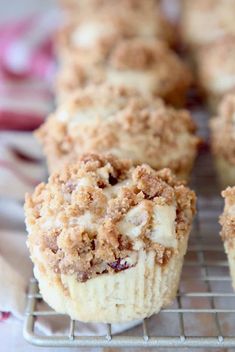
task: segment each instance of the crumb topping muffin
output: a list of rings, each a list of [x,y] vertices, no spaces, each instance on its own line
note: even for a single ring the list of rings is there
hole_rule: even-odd
[[[189,0],[182,0],[182,14],[181,23],[182,29],[181,33],[184,40],[190,46],[194,48],[203,45],[208,44],[225,36],[230,35],[235,35],[235,24],[234,20],[235,6],[235,0],[227,0],[223,1],[219,0],[199,0],[195,1]]]
[[[35,245],[41,253],[43,259],[49,268],[57,273],[71,274],[76,272],[78,281],[85,281],[100,274],[111,273],[126,269],[136,264],[137,258],[136,254],[141,248],[147,251],[154,249],[156,253],[156,262],[161,265],[166,265],[171,257],[178,240],[186,234],[191,223],[191,218],[194,213],[194,194],[172,176],[170,170],[165,169],[157,173],[146,165],[139,166],[133,169],[128,161],[116,159],[115,157],[91,154],[83,156],[77,164],[67,167],[59,173],[52,174],[49,179],[48,184],[40,184],[36,189],[33,195],[26,197],[26,215],[27,227],[30,233],[28,241],[33,260],[37,260],[37,252],[35,252]],[[170,216],[167,224],[159,224],[161,214]],[[160,225],[155,231],[151,231],[154,221]],[[171,228],[176,220],[175,230]]]
[[[196,156],[199,140],[195,133],[195,125],[189,113],[185,110],[178,110],[166,106],[162,100],[144,97],[136,91],[107,85],[90,86],[85,89],[76,91],[71,98],[56,110],[39,129],[36,134],[43,146],[47,158],[50,172],[64,164],[76,159],[80,154],[90,152],[111,153],[117,156],[132,159],[133,163],[137,165],[145,162],[155,169],[170,167],[179,177],[188,178]]]
[[[135,11],[124,8],[121,12],[118,3],[118,8],[114,6],[105,10],[93,13],[88,16],[86,14],[80,15],[79,19],[70,19],[65,27],[61,29],[58,36],[57,45],[59,57],[61,62],[65,62],[72,55],[88,65],[101,60],[108,55],[115,42],[123,38],[131,38],[135,37],[148,38],[159,38],[171,44],[175,42],[174,31],[171,25],[159,10],[153,11]]]
[[[198,72],[198,77],[199,83],[202,88],[209,97],[209,99],[213,100],[216,106],[223,95],[227,93],[235,90],[235,59],[234,61],[235,53],[235,37],[227,37],[213,43],[205,47],[198,52],[196,59],[197,68]]]
[[[212,151],[214,155],[215,165],[217,169],[218,174],[220,183],[223,188],[227,187],[229,185],[235,185],[235,130],[234,126],[235,106],[235,93],[224,96],[219,106],[218,116],[213,118],[210,123],[211,135],[211,145]]]
[[[72,54],[68,61],[68,65],[63,66],[58,76],[57,89],[59,100],[62,100],[69,96],[74,89],[85,86],[89,83],[97,83],[106,82],[118,86],[125,86],[131,88],[137,89],[143,94],[148,95],[159,96],[173,105],[182,105],[185,99],[185,95],[188,88],[191,83],[191,74],[188,68],[178,57],[173,51],[168,48],[166,44],[158,40],[152,39],[135,38],[133,39],[124,39],[117,42],[109,53],[103,60],[94,65],[87,65],[79,61],[79,57],[74,58]]]
[[[115,8],[119,11],[126,10],[142,11],[149,10],[154,10],[157,2],[156,0],[117,0],[119,1],[113,0],[60,0],[60,4],[61,4],[63,9],[68,11],[70,17],[71,16],[79,17],[79,15],[85,13],[89,14],[96,11],[100,11],[106,9],[110,9]]]
[[[39,286],[45,300],[58,311],[68,313],[72,318],[87,321],[120,322],[146,317],[157,311],[164,305],[170,303],[175,296],[192,221],[195,210],[195,195],[171,174],[169,168],[156,172],[147,165],[132,167],[130,162],[110,156],[102,156],[95,154],[83,155],[79,161],[50,176],[47,184],[39,184],[32,195],[27,195],[25,204],[26,222],[29,235],[28,244],[31,256],[35,266],[35,274],[39,281]]]
[[[211,129],[211,134],[212,150],[215,156],[220,156],[227,160],[230,164],[235,166],[235,128],[234,124],[235,120],[235,93],[228,95],[224,97],[220,105],[219,110],[218,116],[212,119],[210,123]]]

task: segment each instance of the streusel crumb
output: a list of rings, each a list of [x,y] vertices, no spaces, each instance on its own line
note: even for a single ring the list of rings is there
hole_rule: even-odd
[[[75,54],[71,53],[68,59],[68,64],[63,65],[63,69],[60,72],[57,79],[57,92],[59,101],[64,101],[75,89],[85,86],[90,83],[101,83],[106,82],[120,87],[124,86],[138,90],[146,96],[162,97],[167,102],[173,105],[178,106],[182,105],[186,92],[191,84],[192,80],[192,76],[190,71],[186,64],[170,49],[162,42],[156,39],[144,38],[119,39],[103,57],[90,65],[87,58],[84,63],[82,58]]]
[[[141,248],[147,252],[153,250],[157,253],[156,259],[159,265],[166,265],[177,248],[177,242],[188,233],[195,210],[195,194],[173,176],[170,170],[166,169],[156,172],[146,165],[142,165],[136,168],[132,167],[130,161],[119,159],[111,155],[105,156],[94,154],[89,154],[83,156],[75,163],[50,176],[47,184],[40,184],[32,195],[27,195],[25,204],[26,222],[29,234],[28,243],[32,259],[35,263],[39,261],[41,266],[45,265],[56,273],[69,274],[77,274],[77,281],[84,281],[101,274],[118,272],[136,265],[138,252]],[[173,228],[164,232],[165,221],[167,216],[167,222],[171,219]],[[37,258],[40,251],[40,260]],[[163,213],[169,215],[159,215]]]
[[[57,48],[60,60],[64,63],[72,56],[80,62],[84,62],[87,66],[96,62],[104,60],[115,45],[116,41],[126,38],[133,38],[138,37],[146,39],[149,38],[155,38],[160,39],[171,45],[175,42],[175,34],[172,26],[164,16],[161,10],[156,7],[154,11],[148,7],[141,10],[126,6],[120,8],[120,3],[110,4],[97,12],[90,13],[88,17],[86,12],[81,13],[79,17],[70,16],[65,26],[58,31],[57,42]]]
[[[118,156],[132,159],[135,165],[147,162],[153,168],[158,169],[169,167],[178,175],[188,175],[190,171],[197,153],[198,138],[195,134],[195,125],[189,113],[184,110],[178,110],[165,106],[162,100],[144,97],[136,91],[105,85],[91,86],[77,92],[53,114],[47,120],[40,128],[36,134],[43,145],[49,167],[51,171],[87,152],[111,153]]]

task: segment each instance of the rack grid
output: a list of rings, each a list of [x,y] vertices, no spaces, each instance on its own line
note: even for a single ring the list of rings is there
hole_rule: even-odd
[[[118,334],[114,333],[112,325],[108,324],[102,324],[104,333],[99,336],[91,333],[89,337],[80,334],[76,321],[70,320],[65,316],[57,313],[48,307],[46,310],[41,308],[42,297],[39,292],[37,282],[33,277],[30,281],[24,327],[24,336],[27,341],[38,346],[65,347],[137,347],[141,348],[148,347],[214,347],[221,348],[235,347],[235,294],[232,290],[227,261],[219,234],[218,217],[222,210],[222,204],[209,151],[205,149],[201,154],[194,171],[192,185],[199,195],[198,200],[198,212],[195,220],[187,254],[185,259],[180,286],[175,302],[169,307],[152,317],[144,320],[136,327]],[[36,325],[38,319],[48,320],[53,316],[58,321],[68,319],[67,331],[62,334],[41,335],[38,331]],[[205,115],[203,119],[205,124]]]

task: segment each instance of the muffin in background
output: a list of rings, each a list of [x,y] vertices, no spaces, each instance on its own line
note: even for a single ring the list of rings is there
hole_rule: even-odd
[[[197,1],[189,0],[182,0],[181,19],[181,35],[184,42],[193,51],[198,49],[198,47],[206,45],[218,40],[226,36],[235,35],[235,23],[234,19],[235,9],[235,0],[195,0]]]
[[[61,6],[64,11],[68,13],[69,16],[73,16],[77,17],[81,14],[85,14],[89,15],[90,13],[94,13],[98,11],[101,11],[105,9],[116,7],[116,9],[124,9],[137,11],[154,10],[158,0],[117,0],[63,0],[59,0]]]
[[[205,95],[208,101],[210,107],[212,111],[216,110],[220,102],[222,97],[228,93],[235,92],[235,37],[230,36],[217,41],[199,50],[196,56],[196,63],[198,75],[198,83]]]
[[[235,185],[235,123],[234,125],[235,117],[235,93],[228,95],[224,97],[219,107],[218,116],[213,118],[210,122],[211,134],[211,145],[217,170],[221,185],[224,188],[229,185]]]
[[[179,178],[188,179],[196,157],[199,139],[195,134],[195,125],[189,113],[185,110],[178,110],[166,106],[161,99],[143,97],[138,91],[104,85],[98,86],[91,86],[77,91],[52,114],[36,133],[43,146],[50,171],[56,170],[63,165],[76,159],[81,154],[90,152],[111,153],[119,157],[131,159],[135,165],[147,163],[154,169],[171,168]]]
[[[125,39],[118,41],[106,55],[99,61],[94,64],[89,65],[89,62],[84,62],[82,58],[71,52],[71,54],[67,61],[68,63],[61,68],[58,74],[57,85],[57,101],[64,101],[76,88],[83,87],[91,83],[100,83],[105,82],[120,87],[133,88],[138,90],[146,96],[162,97],[166,102],[175,106],[180,106],[184,105],[187,92],[192,80],[191,73],[189,69],[182,61],[164,42],[154,39],[135,38],[133,39]]]
[[[85,155],[77,162],[51,175],[47,184],[40,184],[32,195],[26,195],[25,209],[29,251],[34,265],[34,273],[39,283],[39,288],[44,300],[59,313],[68,314],[73,319],[90,322],[119,323],[144,318],[158,312],[161,308],[171,304],[177,293],[182,266],[195,209],[195,195],[171,174],[170,170],[166,169],[156,172],[147,165],[132,167],[130,162],[110,156],[105,157],[96,154]]]
[[[220,223],[222,227],[221,234],[222,239],[224,243],[225,252],[226,252],[228,259],[229,266],[233,289],[235,290],[235,229],[234,225],[235,221],[235,187],[229,187],[221,193],[225,200],[225,204],[223,213],[220,218]]]
[[[59,31],[57,38],[57,50],[60,63],[65,65],[71,55],[80,62],[87,65],[96,63],[101,61],[107,56],[114,46],[117,41],[122,39],[139,37],[144,39],[153,38],[160,39],[171,45],[175,44],[176,38],[175,31],[170,23],[163,15],[162,11],[156,7],[155,11],[148,9],[140,10],[130,9],[128,6],[120,7],[118,1],[116,5],[110,6],[88,15],[86,13],[76,18],[72,17],[68,20],[66,25]]]

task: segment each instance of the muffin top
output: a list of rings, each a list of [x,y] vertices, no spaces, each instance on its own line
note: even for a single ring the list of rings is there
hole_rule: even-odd
[[[179,241],[188,234],[195,208],[195,195],[181,182],[175,179],[170,170],[166,169],[156,172],[147,165],[132,167],[129,161],[116,158],[112,156],[101,156],[97,154],[89,154],[84,156],[76,163],[66,167],[58,173],[51,175],[47,184],[42,183],[37,187],[32,195],[27,195],[25,204],[26,222],[29,235],[28,243],[33,261],[40,265],[41,270],[70,275],[77,274],[77,281],[85,281],[100,274],[114,273],[136,265],[139,250],[156,251],[156,260],[159,265],[166,265],[173,253],[177,250]]]
[[[235,164],[235,93],[229,94],[223,98],[219,108],[218,116],[213,118],[210,123],[211,129],[212,149],[214,154],[221,156],[223,156],[226,160],[232,164]]]
[[[114,8],[119,11],[124,11],[128,10],[137,11],[154,10],[156,6],[156,0],[117,0],[119,1],[113,0],[60,0],[63,9],[68,10],[69,16],[73,16],[78,18],[81,14],[85,14],[89,15],[97,11],[102,11],[106,10],[107,11]]]
[[[87,85],[89,83],[100,83],[105,81],[108,83],[119,86],[124,86],[137,89],[146,95],[159,95],[165,99],[171,92],[186,90],[191,83],[191,74],[188,68],[180,59],[164,42],[155,39],[133,38],[131,39],[122,39],[115,44],[105,58],[95,65],[88,65],[79,60],[79,57],[75,58],[71,55],[68,65],[64,65],[58,76],[58,94],[64,97],[76,88]]]
[[[217,41],[207,46],[200,50],[197,57],[197,61],[199,78],[200,82],[205,89],[218,94],[223,94],[232,90],[235,89],[235,59],[234,61],[235,53],[235,37],[230,36]]]
[[[62,62],[67,60],[71,55],[83,62],[87,64],[92,64],[104,59],[110,52],[117,41],[123,38],[134,38],[132,37],[152,38],[156,37],[172,44],[174,41],[174,32],[172,27],[159,10],[145,12],[147,11],[134,11],[128,8],[120,9],[114,6],[105,10],[93,13],[88,16],[85,14],[77,19],[71,19],[63,29],[59,32],[57,44],[59,56]]]
[[[194,1],[190,0],[183,0],[182,17],[182,35],[187,43],[194,46],[203,45],[210,43],[218,39],[228,35],[235,35],[235,24],[234,20],[235,6],[235,0],[227,0],[223,1],[219,0],[198,0]]]
[[[131,158],[135,165],[146,162],[156,169],[168,167],[178,174],[188,173],[188,165],[192,163],[197,151],[198,138],[195,134],[195,125],[189,113],[185,110],[178,110],[166,106],[161,99],[147,98],[134,90],[115,87],[104,84],[99,86],[89,86],[85,89],[76,91],[70,99],[59,107],[38,130],[37,136],[42,143],[48,159],[49,167],[51,171],[72,160],[83,153],[92,152],[106,153],[108,152],[120,157]]]

